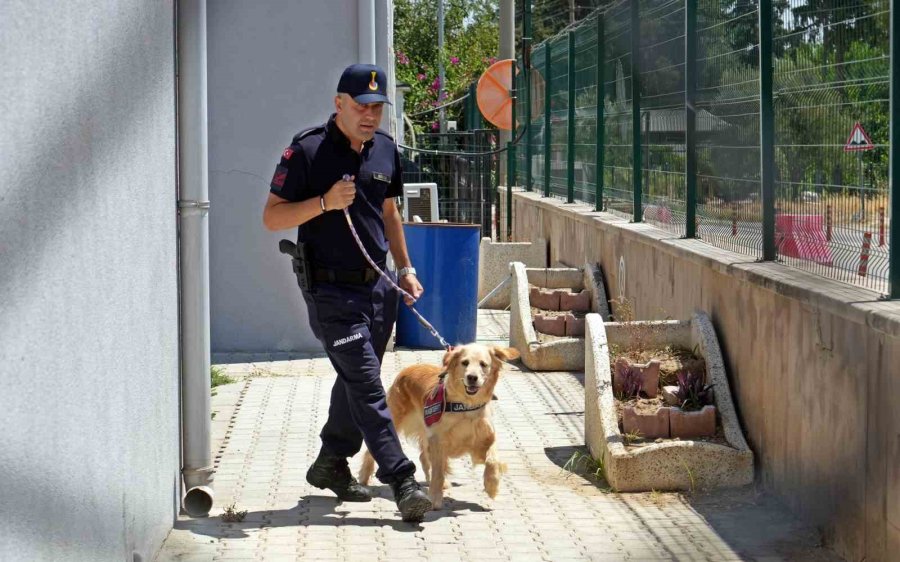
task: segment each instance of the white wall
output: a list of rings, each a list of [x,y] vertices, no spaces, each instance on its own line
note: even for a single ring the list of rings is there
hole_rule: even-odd
[[[308,327],[306,311],[287,257],[277,252],[278,239],[296,239],[296,229],[273,233],[266,231],[260,221],[274,167],[296,131],[324,122],[333,110],[333,99],[342,69],[358,59],[358,0],[273,0],[263,3],[224,0],[208,3],[209,147],[210,181],[210,263],[211,335],[213,352],[251,352],[300,351],[321,349]],[[393,2],[376,0],[377,62],[388,67],[388,20]]]
[[[32,0],[0,3],[0,384],[0,560],[57,561],[150,560],[171,527],[176,511],[179,466],[173,16],[173,1]]]

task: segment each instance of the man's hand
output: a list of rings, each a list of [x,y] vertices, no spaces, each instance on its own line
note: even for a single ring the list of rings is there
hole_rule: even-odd
[[[400,277],[398,285],[404,290],[412,295],[416,300],[424,293],[424,289],[414,274],[411,273]],[[408,306],[413,303],[408,297],[404,296],[404,300]]]
[[[325,207],[328,211],[335,210],[342,210],[351,205],[355,197],[356,190],[354,181],[354,176],[350,176],[350,181],[338,180],[334,184],[324,196]]]

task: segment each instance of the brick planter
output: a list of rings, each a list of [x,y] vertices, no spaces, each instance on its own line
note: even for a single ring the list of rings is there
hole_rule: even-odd
[[[583,337],[585,329],[585,318],[576,318],[573,314],[569,313],[565,315],[565,335],[572,337]]]
[[[537,332],[557,336],[566,336],[566,316],[562,315],[548,316],[550,315],[536,314],[533,321],[534,328]]]
[[[618,414],[613,389],[613,371],[609,351],[609,347],[628,345],[634,328],[626,323],[607,323],[597,314],[588,314],[586,318],[585,347],[585,441],[592,456],[603,459],[604,475],[611,488],[620,492],[660,490],[691,490],[696,488],[739,487],[754,482],[754,456],[743,435],[732,399],[719,343],[708,315],[700,311],[686,321],[673,320],[642,323],[654,327],[654,333],[664,335],[660,343],[696,350],[706,361],[708,383],[715,385],[714,403],[716,410],[712,420],[724,440],[673,439],[644,443],[630,448],[623,438],[622,429],[625,423],[625,412]],[[669,409],[670,436],[675,437],[679,427],[678,411]]]
[[[560,310],[576,312],[590,312],[591,300],[591,296],[589,292],[585,291],[581,291],[577,293],[566,292],[560,293]]]
[[[642,391],[650,398],[656,397],[658,393],[660,367],[661,365],[659,361],[653,360],[646,364],[635,364],[631,363],[626,359],[621,357],[616,360],[614,372],[613,383],[614,393],[619,394],[622,390],[622,374],[628,366],[639,371],[642,378]]]
[[[670,408],[666,407],[662,407],[654,414],[647,415],[637,413],[631,405],[624,408],[623,417],[623,425],[624,433],[637,433],[642,437],[647,439],[668,438],[670,434]]]
[[[553,311],[560,310],[560,292],[556,290],[549,290],[536,287],[531,287],[529,294],[529,301],[531,306],[539,309]]]
[[[686,412],[678,408],[671,408],[670,419],[670,432],[672,437],[686,439],[701,437],[709,437],[715,435],[716,425],[716,410],[715,406],[706,405],[699,411]]]

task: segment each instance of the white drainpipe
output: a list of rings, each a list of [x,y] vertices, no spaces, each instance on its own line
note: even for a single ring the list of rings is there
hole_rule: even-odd
[[[186,513],[195,517],[208,515],[213,503],[213,466],[210,445],[210,334],[209,311],[208,184],[206,24],[206,0],[177,0],[177,79],[179,248],[181,343],[181,384],[182,448],[184,490],[182,506]]]

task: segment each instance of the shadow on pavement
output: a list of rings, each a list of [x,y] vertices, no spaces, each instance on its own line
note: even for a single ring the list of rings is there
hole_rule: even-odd
[[[422,524],[403,522],[400,518],[399,512],[375,511],[368,517],[358,513],[374,504],[368,503],[344,504],[332,496],[309,495],[300,499],[295,507],[288,509],[252,511],[247,513],[241,522],[226,522],[220,516],[176,521],[174,528],[180,530],[187,530],[195,534],[218,538],[237,539],[250,537],[249,532],[266,528],[301,526],[307,527],[316,526],[390,527],[396,531],[405,533],[422,531]],[[448,517],[457,517],[468,512],[485,512],[490,511],[478,504],[445,497],[443,510],[426,512],[424,523]],[[351,513],[337,509],[343,505],[352,506],[356,513]]]
[[[545,447],[545,455],[568,477],[578,478],[581,485],[592,485],[604,492],[614,495],[646,530],[655,536],[665,550],[683,540],[668,534],[654,532],[656,520],[645,518],[647,505],[662,507],[678,503],[688,509],[686,516],[707,524],[722,544],[716,545],[711,540],[706,543],[713,556],[720,556],[725,559],[736,555],[745,560],[788,560],[802,562],[835,562],[843,560],[824,546],[821,533],[798,519],[775,497],[754,485],[736,489],[702,490],[692,492],[666,492],[620,493],[612,491],[605,479],[596,475],[597,465],[584,446]],[[680,523],[687,529],[700,528],[687,520]]]

